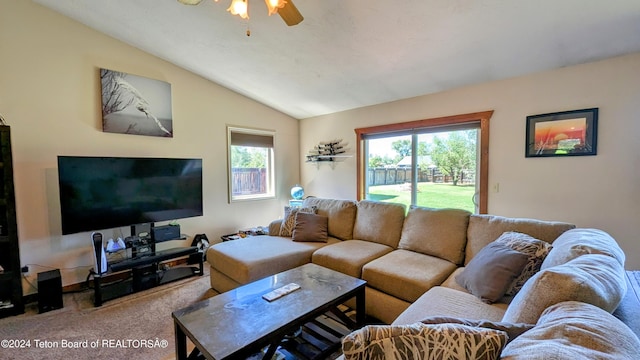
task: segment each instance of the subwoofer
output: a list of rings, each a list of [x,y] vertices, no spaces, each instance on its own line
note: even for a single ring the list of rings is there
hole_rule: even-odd
[[[59,269],[55,269],[37,274],[38,291],[37,296],[39,313],[42,313],[61,308],[63,307],[62,288],[61,275]]]

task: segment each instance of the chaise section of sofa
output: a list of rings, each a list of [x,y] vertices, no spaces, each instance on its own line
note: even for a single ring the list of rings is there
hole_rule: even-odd
[[[212,288],[219,292],[224,292],[259,279],[309,263],[313,252],[327,244],[322,242],[294,242],[291,238],[266,235],[264,236],[252,236],[216,244],[207,250],[207,261],[210,266],[210,275]],[[334,239],[330,241],[338,241]]]
[[[224,242],[212,245],[207,251],[207,261],[210,267],[210,279],[212,288],[219,292],[229,291],[241,285],[311,262],[312,254],[319,249],[325,246],[341,242],[352,237],[354,224],[357,208],[357,202],[350,200],[307,198],[302,207],[306,209],[313,209],[317,215],[327,217],[327,232],[328,238],[316,241],[294,241],[290,234],[279,236],[282,232],[282,220],[274,220],[269,227],[269,235],[263,236],[252,236],[231,241]]]

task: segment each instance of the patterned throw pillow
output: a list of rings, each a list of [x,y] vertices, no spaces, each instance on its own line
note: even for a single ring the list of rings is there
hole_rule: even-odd
[[[280,230],[279,236],[288,237],[292,237],[293,230],[295,226],[295,222],[296,214],[299,212],[313,214],[317,214],[317,207],[293,207],[285,206],[285,211],[282,223]]]
[[[515,296],[522,288],[527,280],[532,276],[539,271],[544,260],[552,248],[552,245],[544,241],[536,239],[526,234],[517,232],[504,232],[495,242],[505,245],[514,250],[528,255],[528,260],[522,272],[512,283],[505,293],[505,296]]]
[[[342,350],[346,360],[365,359],[369,360],[400,359],[414,360],[419,359],[472,359],[492,360],[499,359],[501,352],[507,341],[507,335],[504,331],[482,328],[476,328],[458,324],[429,324],[416,323],[409,325],[369,325],[346,336],[342,342]]]

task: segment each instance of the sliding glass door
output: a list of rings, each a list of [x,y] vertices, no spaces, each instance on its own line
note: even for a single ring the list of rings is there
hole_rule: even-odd
[[[457,117],[436,119],[434,125],[429,119],[404,124],[396,124],[356,130],[359,142],[358,154],[359,160],[359,198],[372,200],[392,202],[435,208],[453,208],[464,209],[474,213],[486,213],[486,184],[481,181],[487,178],[488,158],[488,122],[491,112],[472,114],[479,117],[461,120]]]
[[[477,191],[476,177],[477,153],[476,149],[477,139],[477,129],[466,130],[420,133],[398,136],[380,134],[374,138],[365,140],[367,151],[366,155],[367,169],[365,198],[374,200],[398,202],[403,204],[437,208],[458,208],[476,212],[474,197]]]

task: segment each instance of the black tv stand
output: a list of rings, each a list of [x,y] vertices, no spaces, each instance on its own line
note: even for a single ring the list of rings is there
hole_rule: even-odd
[[[101,306],[105,301],[164,284],[192,276],[202,276],[203,272],[203,257],[196,247],[181,247],[161,251],[157,251],[152,254],[136,257],[108,264],[109,272],[99,275],[94,275],[94,306]],[[159,264],[165,261],[187,256],[191,257],[195,255],[197,259],[197,266],[181,266],[175,267],[165,270],[160,269]],[[121,273],[126,271],[130,274],[122,274],[127,278],[103,284],[104,278],[115,273]]]

